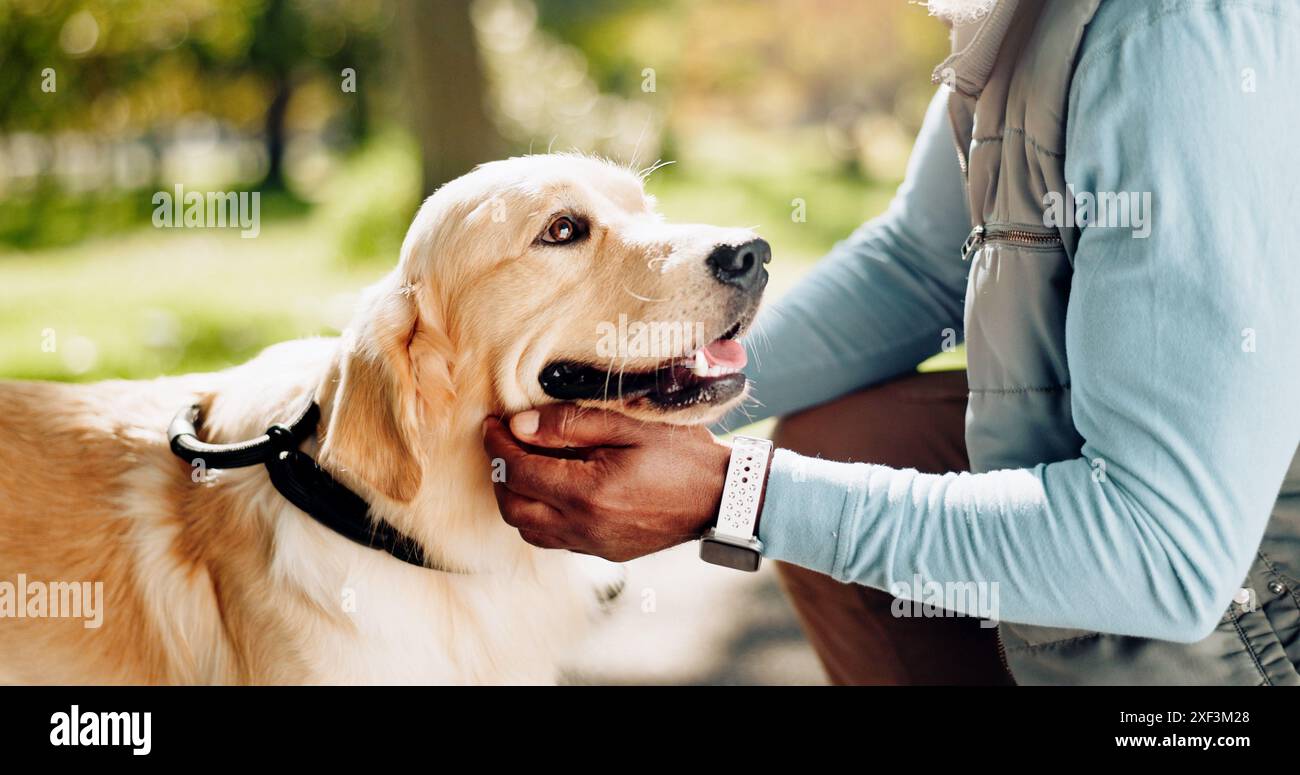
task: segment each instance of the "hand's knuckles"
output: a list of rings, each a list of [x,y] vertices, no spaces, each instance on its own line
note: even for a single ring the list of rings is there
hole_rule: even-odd
[[[535,513],[530,502],[514,493],[510,493],[499,502],[503,520],[509,525],[516,528],[525,529],[531,527],[536,521],[534,517]]]
[[[522,517],[522,512],[516,505],[508,503],[500,503],[499,508],[504,522],[512,527],[519,528],[523,527],[527,523]]]
[[[551,549],[562,548],[562,543],[555,537],[545,532],[524,529],[520,531],[520,536],[526,542],[536,547],[546,549]]]
[[[531,545],[541,548],[540,535],[531,531],[520,529],[519,534],[522,540]]]

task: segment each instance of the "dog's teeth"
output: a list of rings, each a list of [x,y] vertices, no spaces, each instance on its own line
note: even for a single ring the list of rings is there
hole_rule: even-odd
[[[707,376],[710,370],[710,366],[706,357],[702,351],[697,351],[694,355],[694,360],[692,370],[693,374],[698,377],[703,377]]]

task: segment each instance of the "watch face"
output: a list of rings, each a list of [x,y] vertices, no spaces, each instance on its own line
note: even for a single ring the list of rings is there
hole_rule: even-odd
[[[703,540],[700,544],[700,556],[702,560],[710,563],[743,571],[753,572],[758,570],[761,560],[761,554],[754,549],[710,540]]]

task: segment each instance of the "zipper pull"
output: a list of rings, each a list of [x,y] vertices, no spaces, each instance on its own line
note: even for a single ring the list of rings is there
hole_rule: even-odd
[[[985,236],[985,228],[982,224],[975,226],[969,234],[962,246],[961,255],[962,261],[967,261],[975,250],[983,243]]]

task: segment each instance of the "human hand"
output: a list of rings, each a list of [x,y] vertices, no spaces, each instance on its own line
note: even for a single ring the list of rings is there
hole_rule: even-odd
[[[643,422],[613,412],[585,409],[569,404],[551,404],[513,416],[508,425],[493,416],[484,421],[484,445],[490,457],[505,461],[505,481],[494,485],[503,520],[519,530],[524,540],[538,547],[566,549],[622,562],[698,538],[717,518],[731,447],[715,439],[706,428]]]

